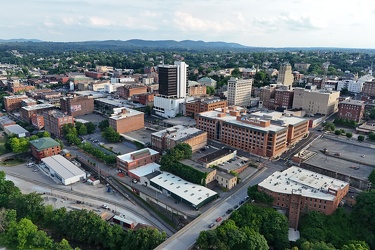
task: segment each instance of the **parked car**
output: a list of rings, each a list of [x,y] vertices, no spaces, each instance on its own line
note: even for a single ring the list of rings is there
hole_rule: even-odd
[[[209,223],[209,228],[211,228],[215,226],[215,223],[211,223],[210,225]]]
[[[235,205],[233,209],[235,210],[238,209],[239,205]]]
[[[229,214],[233,212],[233,209],[228,209],[226,212],[226,214]]]
[[[220,222],[222,219],[222,217],[218,217],[216,220],[216,222]]]

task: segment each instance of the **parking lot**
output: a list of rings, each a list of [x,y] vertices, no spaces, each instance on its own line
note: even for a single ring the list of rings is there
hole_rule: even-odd
[[[138,130],[130,132],[123,134],[130,139],[131,138],[134,140],[144,143],[144,144],[151,143],[151,134],[155,132],[157,131],[155,131],[147,128],[143,128]]]
[[[97,125],[102,121],[108,119],[98,114],[92,113],[90,114],[84,115],[75,117],[75,118],[80,119],[86,120],[95,124],[96,125]]]

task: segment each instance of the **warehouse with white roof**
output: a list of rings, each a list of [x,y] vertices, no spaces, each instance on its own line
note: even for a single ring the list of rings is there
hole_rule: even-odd
[[[64,157],[60,155],[53,155],[55,156],[46,157],[41,159],[42,162],[40,166],[44,172],[48,173],[50,177],[54,179],[58,179],[64,185],[69,185],[84,179],[86,179],[86,173]]]
[[[218,197],[217,193],[203,186],[189,182],[177,176],[167,172],[164,172],[150,179],[150,186],[155,189],[165,194],[169,195],[177,201],[187,204],[198,210],[201,207]]]

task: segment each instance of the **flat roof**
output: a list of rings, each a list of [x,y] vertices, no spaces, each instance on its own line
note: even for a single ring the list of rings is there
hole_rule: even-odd
[[[181,163],[185,165],[189,166],[201,172],[208,173],[210,173],[214,171],[216,169],[210,168],[206,168],[201,165],[203,164],[201,164],[189,159],[183,159],[185,160],[180,160],[180,164]]]
[[[1,125],[10,123],[14,122],[15,124],[15,121],[14,121],[7,116],[1,116],[0,119],[0,123]]]
[[[96,98],[102,98],[107,96],[110,94],[100,92],[92,91],[77,91],[73,92],[73,93],[80,96],[90,96],[95,99]]]
[[[217,193],[203,186],[186,181],[177,176],[167,172],[164,172],[159,175],[155,177],[150,180],[151,181],[172,193],[173,193],[186,200],[192,204],[192,205],[197,206],[205,200],[213,196],[217,195]]]
[[[9,96],[4,96],[3,98],[7,99],[11,99],[24,98],[29,98],[25,95],[13,95]]]
[[[205,132],[194,127],[186,127],[182,125],[176,125],[176,126],[169,128],[151,134],[154,136],[161,137],[165,137],[171,139],[175,141],[183,140],[189,138],[190,138],[201,134]]]
[[[42,137],[44,138],[40,138],[29,142],[33,145],[33,146],[37,148],[37,150],[42,150],[44,149],[53,147],[61,145],[58,142],[49,137]]]
[[[6,126],[6,131],[7,129],[10,133],[17,134],[28,133],[28,131],[19,125],[17,124],[13,125],[10,125]]]
[[[221,149],[213,152],[202,157],[198,159],[198,160],[202,162],[207,163],[211,162],[226,156],[237,150],[234,150],[229,148],[225,148],[225,147]]]
[[[349,99],[351,100],[345,100],[340,102],[340,104],[346,104],[360,106],[365,105],[365,102],[360,100],[355,100]]]
[[[138,103],[129,102],[128,100],[122,99],[104,98],[99,98],[94,101],[98,102],[102,102],[110,105],[119,107],[134,108],[141,108],[146,106]]]
[[[135,157],[138,155],[145,153],[145,154],[147,153],[149,155],[155,155],[160,153],[150,148],[145,148],[143,149],[142,149],[125,154],[121,155],[118,155],[117,158],[121,160],[130,163],[137,159]]]
[[[336,179],[320,174],[304,169],[294,166],[293,166],[281,172],[277,171],[268,177],[260,183],[258,185],[274,192],[288,194],[296,193],[306,197],[316,198],[324,200],[328,200],[333,201],[337,197],[333,194],[329,193],[329,189],[334,190],[339,190],[345,188],[349,183]]]
[[[50,104],[36,104],[38,105],[28,106],[22,107],[22,109],[24,109],[28,111],[42,109],[55,107],[54,105]]]
[[[115,113],[110,116],[110,119],[119,120],[125,118],[134,116],[143,114],[145,113],[132,109],[123,107],[121,108],[114,108],[113,110],[114,112]],[[125,110],[127,111],[124,113],[122,113],[124,109]]]
[[[85,172],[83,171],[71,162],[64,157],[60,155],[56,155],[40,159],[43,163],[52,169],[57,173],[63,178],[66,180],[75,176],[78,176],[85,175]]]
[[[139,177],[145,176],[156,171],[160,171],[160,165],[156,163],[150,163],[143,166],[130,170],[128,171],[131,173]]]
[[[186,117],[182,116],[181,117],[177,117],[164,120],[162,121],[165,123],[173,126],[177,125],[181,125],[196,126],[196,120],[190,117]]]

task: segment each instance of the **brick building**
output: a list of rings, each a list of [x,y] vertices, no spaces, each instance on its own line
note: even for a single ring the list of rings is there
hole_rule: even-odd
[[[154,94],[152,93],[144,93],[146,94],[134,95],[133,95],[132,99],[133,101],[137,101],[141,104],[146,105],[148,105],[154,102]]]
[[[338,107],[338,118],[339,118],[352,121],[359,122],[361,121],[364,115],[365,107],[365,103],[364,101],[356,100],[346,100],[341,102],[340,102]]]
[[[44,126],[44,116],[41,114],[32,114],[31,117],[31,122],[34,127],[39,130],[43,128]]]
[[[308,132],[308,120],[295,117],[285,117],[282,113],[278,112],[266,113],[258,112],[247,115],[245,109],[239,109],[235,107],[230,107],[225,109],[205,112],[197,114],[196,123],[197,128],[207,132],[208,138],[219,141],[224,144],[255,154],[260,156],[273,157],[280,155],[286,150],[288,145],[300,141]]]
[[[49,137],[44,137],[36,140],[30,141],[30,145],[32,154],[38,161],[45,157],[56,155],[60,154],[61,149],[60,144],[56,141]]]
[[[62,130],[63,125],[66,124],[74,124],[73,117],[74,116],[67,115],[57,110],[51,110],[47,112],[46,111],[43,115],[44,119],[44,126],[45,130],[49,132],[53,135],[57,137],[61,137],[63,135]]]
[[[29,98],[27,99],[23,99],[21,105],[22,107],[27,106],[32,106],[37,104],[37,101],[33,99]]]
[[[281,88],[275,90],[274,103],[274,108],[278,108],[289,109],[292,107],[293,103],[294,91]]]
[[[160,158],[160,156],[159,152],[149,148],[145,148],[145,149],[138,150],[127,154],[117,156],[116,160],[118,169],[123,171],[128,175],[129,175],[129,171],[137,168],[154,162],[158,162]]]
[[[260,183],[258,185],[258,190],[267,194],[274,198],[273,205],[287,210],[289,219],[289,226],[296,229],[298,228],[300,214],[311,211],[318,211],[327,215],[331,214],[336,210],[344,196],[349,192],[349,183],[342,181],[294,166],[287,169],[282,172],[278,171],[274,173]]]
[[[274,107],[275,92],[277,85],[275,84],[271,84],[267,86],[265,86],[260,88],[259,93],[259,101],[262,106],[269,109],[273,109]]]
[[[4,96],[3,100],[4,104],[4,109],[8,111],[9,112],[20,109],[22,106],[22,100],[28,99],[29,98],[25,95],[13,95],[11,96]]]
[[[83,115],[93,113],[94,109],[94,100],[92,97],[88,96],[82,96],[76,97],[64,97],[60,99],[60,103],[61,111],[74,117]]]
[[[33,114],[42,114],[47,111],[56,108],[54,105],[48,104],[37,104],[39,105],[28,106],[22,107],[20,111],[20,115],[21,119],[27,122],[31,122],[31,118]]]
[[[88,77],[95,79],[99,79],[103,77],[104,75],[104,74],[100,72],[90,71],[85,71],[85,76]]]
[[[144,127],[144,113],[136,110],[125,108],[115,108],[114,111],[115,112],[109,119],[109,125],[116,131],[121,134],[129,132],[140,129]]]
[[[367,81],[363,84],[362,93],[364,96],[375,97],[375,79],[371,81]]]
[[[200,99],[194,99],[196,100],[186,102],[185,107],[185,115],[191,117],[195,118],[196,114],[203,112],[208,111],[214,110],[218,108],[224,108],[228,106],[228,102],[227,100],[223,100],[219,98],[202,98]]]
[[[132,86],[130,85],[127,85],[117,88],[117,94],[121,97],[126,99],[130,98],[134,95],[144,94],[147,93],[147,86],[136,85]]]
[[[151,142],[152,148],[156,150],[161,152],[165,150],[170,149],[174,147],[180,143],[186,143],[190,145],[193,151],[196,151],[203,147],[207,145],[207,133],[196,128],[189,127],[185,127],[181,125],[178,125],[173,127],[153,133],[152,132],[151,138]]]

